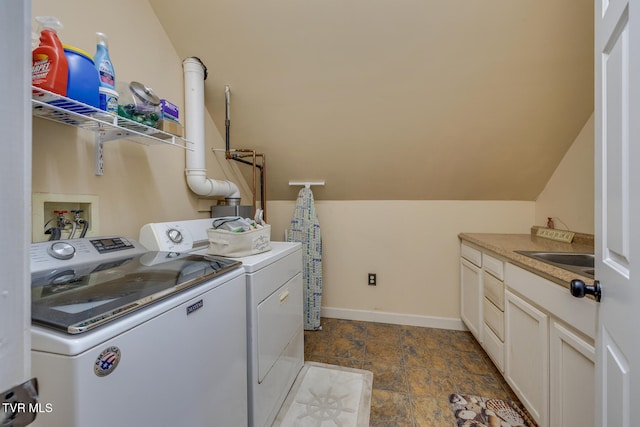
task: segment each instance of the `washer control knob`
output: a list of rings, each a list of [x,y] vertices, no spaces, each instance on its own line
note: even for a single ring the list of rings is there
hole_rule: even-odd
[[[169,228],[166,233],[168,237],[171,241],[172,242],[177,244],[182,242],[183,240],[183,236],[180,230],[179,230],[175,228]]]
[[[49,246],[47,251],[49,255],[56,259],[62,260],[66,260],[70,259],[74,256],[76,251],[74,247],[70,244],[66,242],[56,242]]]

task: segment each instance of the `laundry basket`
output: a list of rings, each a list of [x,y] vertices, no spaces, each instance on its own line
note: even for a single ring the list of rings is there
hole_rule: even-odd
[[[257,254],[271,250],[270,241],[270,235],[271,229],[270,225],[266,224],[262,228],[241,232],[235,232],[211,228],[207,230],[209,243],[207,254],[230,257],[239,257]]]

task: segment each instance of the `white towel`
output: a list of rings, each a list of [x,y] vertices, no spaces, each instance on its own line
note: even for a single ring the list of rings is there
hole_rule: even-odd
[[[320,316],[322,289],[322,246],[319,222],[315,210],[313,192],[307,187],[301,189],[298,195],[290,229],[287,236],[288,242],[302,242],[303,273],[304,317],[304,330],[316,330],[321,328],[320,321]]]

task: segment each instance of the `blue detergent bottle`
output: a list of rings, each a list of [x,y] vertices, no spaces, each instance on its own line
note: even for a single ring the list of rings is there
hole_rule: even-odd
[[[95,66],[99,74],[99,81],[100,87],[115,90],[115,74],[113,65],[109,56],[107,36],[104,33],[98,32],[96,33],[97,39],[97,49],[94,58]]]

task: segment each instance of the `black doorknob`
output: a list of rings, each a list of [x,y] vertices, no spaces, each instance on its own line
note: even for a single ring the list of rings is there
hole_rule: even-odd
[[[583,280],[575,279],[571,281],[570,288],[571,295],[575,297],[581,298],[588,294],[593,295],[596,301],[600,303],[601,297],[601,286],[599,281],[595,280],[593,285],[586,285]]]

